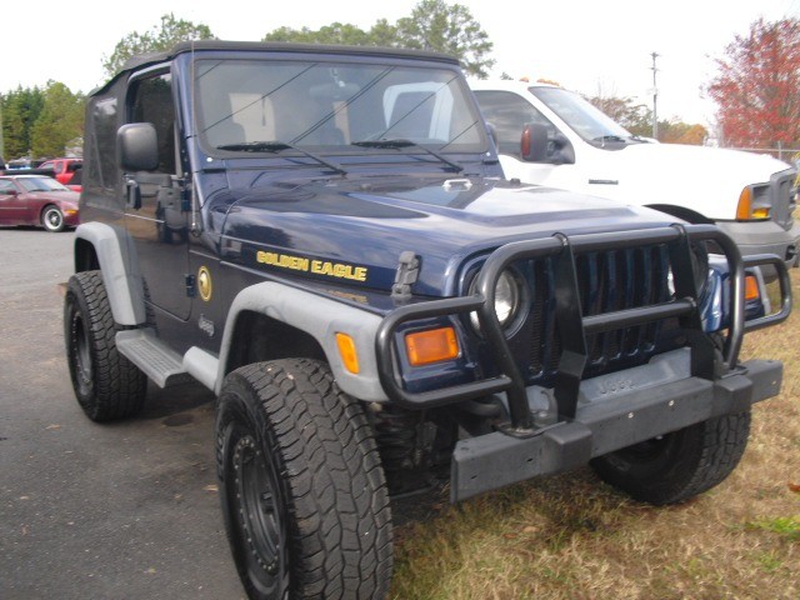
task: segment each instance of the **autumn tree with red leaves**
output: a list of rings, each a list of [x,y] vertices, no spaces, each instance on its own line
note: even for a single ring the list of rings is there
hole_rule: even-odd
[[[785,18],[774,22],[765,22],[762,18],[752,24],[748,35],[735,37],[734,41],[726,47],[725,57],[717,60],[718,74],[707,88],[708,94],[718,105],[717,117],[726,145],[748,147],[776,147],[779,143],[784,147],[800,147],[800,18]]]

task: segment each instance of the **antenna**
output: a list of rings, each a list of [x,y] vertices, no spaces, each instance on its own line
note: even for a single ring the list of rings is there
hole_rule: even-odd
[[[190,165],[190,172],[191,216],[190,232],[196,236],[200,234],[200,229],[198,220],[199,202],[198,196],[199,188],[195,183],[196,166]],[[191,137],[196,136],[197,129],[196,114],[196,68],[195,45],[195,40],[191,39],[191,79],[190,96],[191,94],[190,109]],[[186,142],[188,145],[189,139],[187,136]]]

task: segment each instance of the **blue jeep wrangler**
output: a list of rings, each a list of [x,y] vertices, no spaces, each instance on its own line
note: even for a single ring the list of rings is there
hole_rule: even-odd
[[[183,44],[166,53],[138,57],[88,99],[80,225],[75,236],[75,269],[65,299],[66,350],[75,396],[90,419],[104,421],[133,416],[143,407],[148,378],[160,386],[191,376],[218,394],[215,440],[221,500],[231,551],[250,598],[381,598],[387,593],[392,569],[391,495],[417,491],[447,472],[453,502],[518,481],[591,463],[600,477],[644,502],[677,503],[719,484],[734,469],[747,443],[752,403],[778,394],[783,366],[770,360],[737,360],[744,332],[785,319],[790,303],[787,271],[778,256],[742,259],[734,244],[713,226],[684,224],[665,214],[503,179],[494,143],[455,59],[437,54],[396,50],[212,41]],[[774,264],[783,286],[780,310],[764,315],[759,295],[745,297],[747,270],[759,264]]]

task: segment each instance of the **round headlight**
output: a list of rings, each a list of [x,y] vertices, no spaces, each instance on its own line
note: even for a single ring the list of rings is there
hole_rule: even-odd
[[[506,270],[499,277],[495,289],[495,298],[494,307],[496,315],[501,326],[505,326],[512,322],[517,312],[520,303],[521,293],[520,286],[516,278],[510,271]],[[476,330],[480,328],[477,312],[470,313],[470,320],[473,326]],[[470,292],[474,294],[478,278],[476,277],[473,281],[470,287]]]

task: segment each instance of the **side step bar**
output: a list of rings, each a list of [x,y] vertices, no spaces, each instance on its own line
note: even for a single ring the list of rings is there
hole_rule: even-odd
[[[118,350],[148,376],[154,383],[163,388],[173,384],[183,383],[193,378],[213,391],[215,390],[219,360],[217,356],[197,347],[190,348],[182,357],[157,338],[152,329],[135,329],[118,332],[115,338]]]
[[[182,364],[182,357],[156,338],[155,334],[149,329],[133,329],[118,332],[115,339],[118,351],[127,358],[146,374],[157,385],[162,388],[166,387],[169,383],[183,383],[188,375]]]

